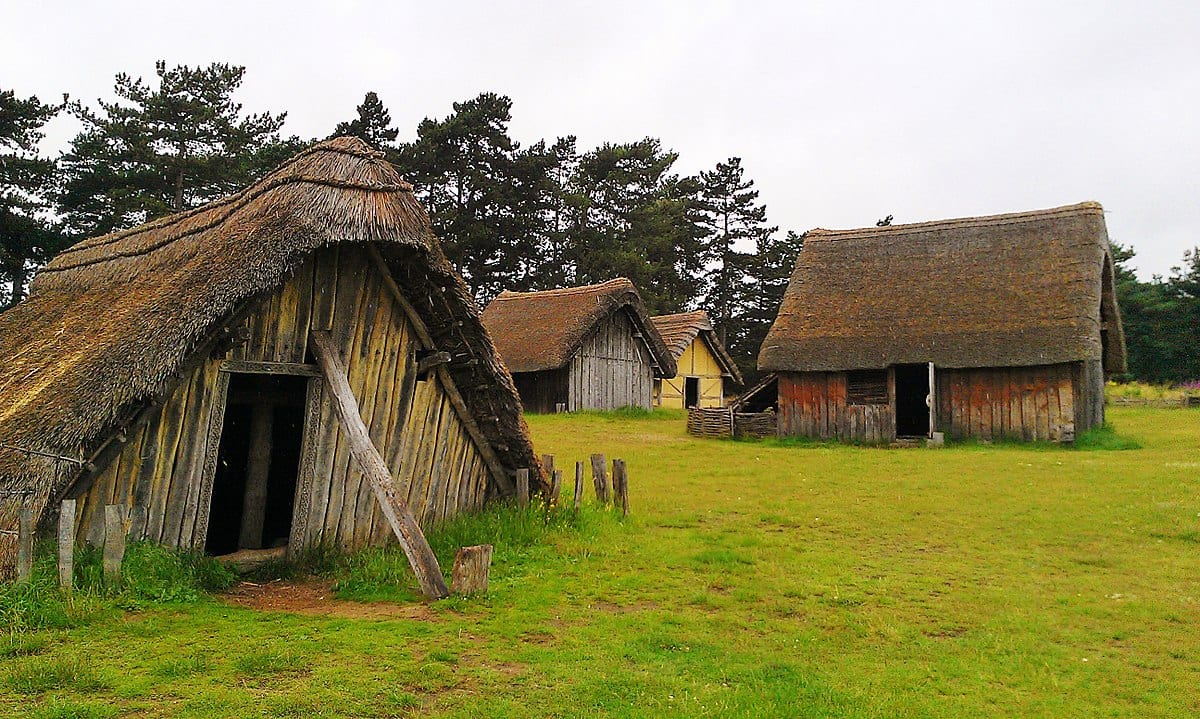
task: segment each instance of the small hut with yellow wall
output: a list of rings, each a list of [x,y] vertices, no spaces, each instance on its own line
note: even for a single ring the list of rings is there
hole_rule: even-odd
[[[742,382],[740,372],[714,331],[708,314],[704,310],[652,317],[652,321],[676,361],[677,371],[673,377],[657,379],[654,384],[654,405],[667,408],[722,407],[725,403],[725,382],[729,381],[740,386]]]

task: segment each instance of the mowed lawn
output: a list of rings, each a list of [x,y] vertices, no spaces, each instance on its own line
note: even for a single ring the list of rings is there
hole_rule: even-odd
[[[486,598],[443,602],[396,619],[301,615],[239,608],[217,599],[103,615],[77,628],[42,632],[45,642],[26,655],[0,659],[0,710],[12,716],[332,716],[565,717],[588,716],[787,716],[874,717],[929,716],[1184,717],[1200,712],[1200,410],[1111,409],[1110,419],[1120,435],[1140,441],[1142,449],[1115,451],[965,445],[936,450],[808,446],[692,439],[684,433],[682,415],[529,417],[537,451],[554,454],[570,488],[573,462],[597,451],[628,461],[632,516],[623,522],[589,511],[578,529],[556,530],[535,547],[497,546],[491,593]],[[66,678],[39,684],[29,677],[56,671]]]

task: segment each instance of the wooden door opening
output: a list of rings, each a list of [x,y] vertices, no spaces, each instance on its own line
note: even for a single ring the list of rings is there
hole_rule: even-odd
[[[930,431],[930,408],[928,401],[930,395],[929,364],[897,365],[894,369],[895,376],[896,430],[897,437],[921,437],[928,436]]]
[[[300,462],[304,438],[305,410],[309,378],[304,376],[231,373],[213,482],[205,548],[207,554],[220,556],[244,549],[286,547],[291,533]]]
[[[685,408],[690,409],[699,405],[700,389],[700,379],[697,377],[686,377],[684,390],[685,398]]]

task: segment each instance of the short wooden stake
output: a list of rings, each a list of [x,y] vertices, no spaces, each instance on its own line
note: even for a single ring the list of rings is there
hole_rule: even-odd
[[[32,512],[28,507],[19,509],[18,526],[17,567],[17,582],[24,582],[30,579],[32,572],[33,548],[34,540]]]
[[[548,501],[548,506],[557,506],[559,502],[559,496],[561,491],[562,479],[562,470],[553,470],[551,480],[550,493]]]
[[[517,498],[519,506],[528,506],[530,500],[529,477],[529,469],[518,469],[516,475],[516,480]]]
[[[614,505],[619,506],[623,516],[627,516],[629,511],[628,497],[627,474],[626,465],[624,459],[613,459],[613,473]]]
[[[493,552],[493,544],[463,547],[457,551],[452,571],[451,591],[457,594],[485,593],[488,588],[490,565]]]
[[[125,509],[124,505],[106,505],[105,510],[105,530],[103,554],[103,571],[106,580],[113,584],[119,583],[121,576],[121,568],[126,545]]]
[[[550,454],[546,454],[541,457],[543,468],[545,471],[547,479],[552,478],[555,467],[554,455]]]
[[[58,565],[60,586],[70,592],[73,587],[73,561],[76,500],[72,499],[62,500],[59,520],[58,535]]]
[[[574,507],[577,510],[581,508],[584,489],[584,465],[582,461],[577,461],[575,467]]]
[[[147,523],[147,509],[143,506],[134,506],[130,509],[129,516],[129,524],[127,536],[129,542],[138,542],[143,540]]]
[[[594,487],[598,501],[603,504],[609,504],[609,487],[607,475],[607,460],[603,454],[592,454],[590,458],[591,463]]]

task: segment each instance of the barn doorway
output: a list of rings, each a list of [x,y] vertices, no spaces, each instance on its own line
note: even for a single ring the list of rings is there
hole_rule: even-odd
[[[697,377],[686,377],[684,391],[684,404],[687,409],[693,408],[699,406],[700,389],[699,384],[701,380]]]
[[[242,550],[286,547],[291,534],[293,513],[304,434],[305,407],[309,378],[303,376],[231,373],[213,483],[205,550],[207,554],[219,556]]]
[[[896,429],[896,437],[924,437],[929,435],[930,427],[930,407],[927,401],[930,394],[929,375],[929,365],[925,364],[895,365]]]

